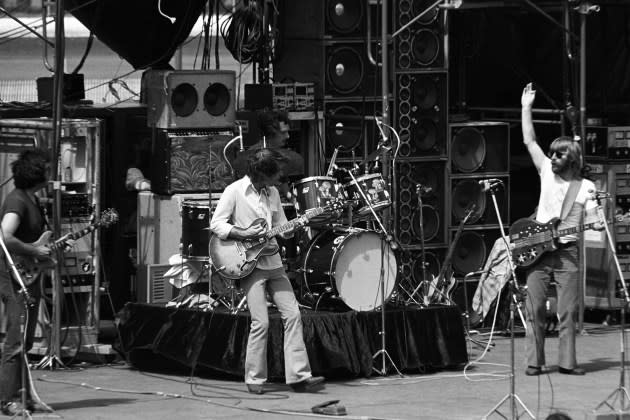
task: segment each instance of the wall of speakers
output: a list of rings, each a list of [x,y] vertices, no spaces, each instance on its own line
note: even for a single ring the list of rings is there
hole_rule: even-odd
[[[143,88],[146,92],[145,97],[148,108],[147,120],[148,126],[163,129],[202,128],[222,128],[231,127],[235,120],[235,72],[218,70],[209,71],[193,70],[151,70],[144,73]]]
[[[401,141],[400,157],[447,157],[447,116],[448,104],[447,75],[445,71],[435,72],[411,73],[407,72],[396,75],[397,101],[395,111],[395,118],[397,122]]]
[[[440,68],[444,67],[445,59],[444,14],[438,7],[429,7],[436,3],[432,0],[400,0],[396,3],[395,16],[395,26],[397,30],[405,25],[414,18],[424,12],[423,16],[401,32],[396,38],[395,49],[396,67],[401,70]]]

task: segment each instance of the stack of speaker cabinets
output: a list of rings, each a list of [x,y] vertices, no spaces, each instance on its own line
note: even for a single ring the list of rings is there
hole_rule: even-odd
[[[376,47],[380,39],[380,7],[363,0],[304,0],[300,1],[282,0],[279,4],[280,17],[279,30],[280,36],[276,50],[273,76],[276,83],[291,82],[314,83],[316,110],[324,110],[326,134],[325,155],[329,158],[336,147],[340,148],[338,161],[361,160],[375,149],[377,129],[374,120],[374,114],[381,115],[381,70],[371,59],[380,60],[380,52]]]
[[[395,103],[392,123],[398,130],[401,142],[393,184],[395,199],[394,212],[397,236],[403,248],[400,284],[403,288],[412,290],[424,280],[429,280],[439,273],[446,254],[450,221],[448,206],[449,197],[448,170],[449,147],[448,142],[448,72],[446,54],[447,37],[445,32],[446,14],[442,9],[431,7],[434,1],[426,0],[400,0],[393,3],[393,31],[398,31],[415,17],[424,12],[421,18],[405,29],[394,39],[394,87]]]
[[[595,183],[597,190],[607,191],[611,195],[610,199],[603,199],[601,203],[607,219],[611,220],[615,214],[622,215],[630,211],[630,146],[630,127],[626,126],[607,127],[603,126],[588,126],[583,144],[585,157],[591,169],[590,175]],[[604,231],[586,231],[584,235],[585,255],[585,278],[584,299],[585,307],[606,309],[619,308],[623,303],[622,287],[617,268]],[[630,223],[625,217],[620,220],[615,219],[609,228],[625,282],[630,282]]]
[[[500,220],[506,229],[509,228],[510,202],[510,132],[508,123],[486,121],[449,124],[450,149],[449,154],[449,192],[450,212],[448,224],[450,242],[453,250],[451,264],[456,277],[463,277],[468,273],[482,269],[496,239],[501,237]],[[469,213],[458,240],[454,241],[458,228]],[[484,180],[495,186],[490,190],[484,187]],[[496,199],[496,207],[492,196]]]
[[[148,125],[153,129],[152,136],[153,165],[151,176],[152,189],[155,193],[168,195],[180,193],[208,192],[212,189],[220,192],[232,180],[227,163],[222,160],[222,148],[232,137],[233,127],[235,119],[235,73],[231,71],[211,71],[179,70],[177,71],[150,71],[146,73],[143,82],[148,107],[147,114]]]

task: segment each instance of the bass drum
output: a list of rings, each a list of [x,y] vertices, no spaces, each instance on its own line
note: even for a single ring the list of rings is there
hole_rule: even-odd
[[[376,232],[356,229],[342,230],[327,230],[322,232],[312,240],[305,256],[302,269],[304,277],[305,294],[304,299],[308,304],[331,298],[356,311],[371,311],[381,306],[381,287],[380,283],[381,267],[383,267],[384,293],[384,302],[388,301],[395,287],[398,268],[395,254],[389,245]]]

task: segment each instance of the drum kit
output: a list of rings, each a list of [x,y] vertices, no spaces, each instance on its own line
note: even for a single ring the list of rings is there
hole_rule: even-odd
[[[313,176],[297,180],[292,185],[292,204],[283,203],[286,213],[294,212],[298,216],[302,216],[310,210],[325,206],[331,202],[342,202],[341,210],[330,210],[310,220],[305,231],[298,232],[293,239],[279,239],[281,253],[300,303],[317,310],[322,309],[368,311],[377,309],[393,295],[398,271],[395,248],[380,219],[379,212],[392,205],[386,182],[380,173],[369,173],[357,176],[350,171],[346,171],[352,179],[343,185],[335,176]],[[209,250],[209,227],[211,215],[211,206],[209,200],[183,200],[181,207],[182,225],[181,252],[182,258],[203,263],[210,271]],[[233,309],[242,305],[242,300],[232,288],[229,296],[225,296],[226,305]],[[210,293],[216,293],[216,275],[212,275]],[[224,282],[219,281],[221,290],[226,291]]]

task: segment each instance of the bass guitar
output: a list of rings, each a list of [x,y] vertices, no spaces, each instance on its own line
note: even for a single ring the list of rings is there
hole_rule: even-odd
[[[464,226],[476,208],[476,203],[471,203],[465,211],[467,211],[463,219],[462,219],[451,244],[438,275],[433,277],[424,300],[425,305],[436,304],[445,301],[450,301],[450,295],[455,284],[456,280],[452,271],[447,279],[446,273],[450,266],[451,261],[454,249],[461,235]]]
[[[545,253],[553,251],[557,249],[559,244],[558,240],[560,237],[581,232],[585,230],[591,229],[600,222],[589,223],[563,229],[557,229],[561,221],[559,218],[554,218],[546,223],[541,223],[531,219],[525,218],[521,218],[514,222],[509,230],[509,236],[512,247],[512,255],[514,263],[518,266],[523,267],[529,267],[541,258]],[[614,220],[621,221],[625,220],[627,215],[617,215]]]
[[[103,211],[99,220],[80,230],[68,233],[56,240],[52,241],[51,238],[53,232],[49,231],[44,232],[32,245],[37,247],[42,245],[47,247],[54,251],[64,248],[68,241],[78,239],[92,232],[98,228],[110,226],[118,221],[119,215],[114,208]],[[52,268],[56,263],[54,259],[50,258],[40,259],[30,256],[16,256],[14,260],[17,270],[26,286],[33,284],[39,277],[43,270]]]
[[[308,220],[334,208],[339,205],[335,202],[330,205],[309,210],[303,215],[268,231],[258,238],[249,240],[221,239],[215,235],[211,236],[209,244],[209,252],[212,265],[222,277],[234,280],[243,278],[250,274],[256,266],[260,257],[275,254],[279,249],[278,245],[270,243],[271,239],[276,236],[303,226]],[[264,224],[265,220],[261,218],[255,220],[250,226]]]

